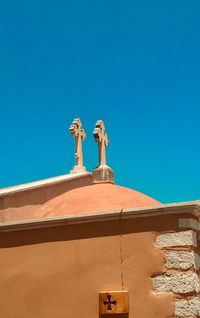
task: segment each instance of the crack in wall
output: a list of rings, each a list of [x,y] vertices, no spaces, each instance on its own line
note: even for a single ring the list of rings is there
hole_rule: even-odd
[[[120,247],[119,245],[120,251],[120,263],[121,279],[121,285],[123,291],[124,289],[124,284],[123,269],[123,262],[124,258],[123,260],[122,245],[122,218],[123,208],[120,212],[119,225],[119,233],[120,245],[119,243]]]

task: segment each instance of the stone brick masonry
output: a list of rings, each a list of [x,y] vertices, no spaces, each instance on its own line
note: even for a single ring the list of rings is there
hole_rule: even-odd
[[[188,231],[183,231],[175,233],[167,233],[159,235],[156,238],[156,244],[160,246],[161,247],[168,247],[187,246],[197,246],[197,241],[196,234],[194,231],[190,230]]]
[[[162,275],[158,275],[152,278],[153,289],[155,293],[164,293],[169,292],[174,294],[174,318],[200,317],[200,299],[199,295],[200,291],[200,285],[198,272],[200,268],[200,257],[197,252],[197,231],[200,227],[198,221],[190,219],[179,219],[179,225],[180,229],[185,229],[178,232],[162,233],[156,236],[156,244],[163,249],[164,253],[166,270]]]

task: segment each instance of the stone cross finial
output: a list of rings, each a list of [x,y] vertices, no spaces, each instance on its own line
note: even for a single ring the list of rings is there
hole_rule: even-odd
[[[96,123],[95,129],[94,129],[93,133],[95,140],[98,144],[99,161],[99,165],[106,165],[106,150],[105,152],[106,147],[108,144],[108,138],[106,133],[105,132],[105,126],[102,120],[98,120]]]
[[[92,174],[93,178],[93,183],[113,183],[113,178],[114,180],[112,169],[108,166],[106,164],[106,148],[108,144],[108,139],[107,135],[105,131],[105,126],[102,120],[98,120],[96,123],[93,133],[95,140],[98,144],[98,154],[99,166],[93,170]]]
[[[73,169],[73,170],[70,171],[70,173],[74,173],[83,172],[86,170],[84,166],[83,165],[83,159],[82,146],[82,142],[86,137],[86,135],[84,129],[82,128],[82,124],[79,118],[75,118],[77,119],[74,119],[69,129],[70,133],[74,138],[75,144],[75,165]]]

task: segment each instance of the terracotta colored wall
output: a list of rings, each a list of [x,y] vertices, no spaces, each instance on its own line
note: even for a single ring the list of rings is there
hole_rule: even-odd
[[[14,232],[0,233],[0,299],[1,317],[10,318],[62,318],[66,317],[73,318],[98,318],[98,292],[106,290],[119,290],[123,287],[129,291],[130,309],[129,318],[165,318],[173,316],[172,294],[154,294],[152,290],[152,281],[151,276],[157,273],[162,273],[164,269],[164,258],[163,251],[155,245],[155,237],[157,232],[168,230],[176,230],[177,224],[176,217],[153,217],[123,221],[101,222],[94,224],[71,225],[54,228],[48,228]],[[116,315],[120,318],[127,318],[127,316]]]
[[[28,215],[33,212],[37,210],[40,206],[49,200],[63,193],[72,189],[92,184],[92,178],[89,174],[73,179],[67,179],[58,183],[53,184],[45,185],[39,188],[24,190],[26,191],[21,191],[11,194],[0,197],[0,222],[28,219]]]

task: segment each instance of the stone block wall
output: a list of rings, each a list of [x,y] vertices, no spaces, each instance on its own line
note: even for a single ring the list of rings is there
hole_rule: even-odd
[[[200,317],[200,283],[199,278],[200,260],[197,237],[200,226],[199,222],[197,220],[190,218],[179,218],[179,231],[157,234],[155,244],[163,249],[165,261],[165,269],[163,273],[155,275],[152,279],[153,289],[155,293],[173,293],[174,297],[174,314],[173,318],[185,318]]]

